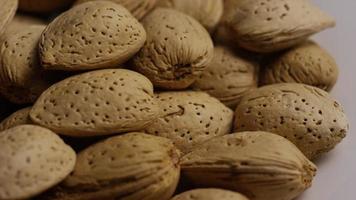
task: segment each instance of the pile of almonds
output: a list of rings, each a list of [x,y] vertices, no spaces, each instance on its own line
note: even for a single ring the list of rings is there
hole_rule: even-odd
[[[317,169],[312,161],[334,148],[345,136],[350,127],[341,105],[328,93],[336,83],[339,69],[333,58],[315,42],[308,39],[312,35],[335,25],[334,19],[306,0],[68,0],[0,0],[0,117],[0,200],[24,199],[53,200],[269,200],[292,200],[312,185]]]

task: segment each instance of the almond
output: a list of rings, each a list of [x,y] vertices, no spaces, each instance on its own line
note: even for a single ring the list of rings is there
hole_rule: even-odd
[[[208,189],[198,189],[187,191],[174,197],[170,200],[248,200],[247,198],[242,195],[238,193],[226,190],[210,188]]]
[[[18,5],[18,0],[4,0],[1,2],[0,13],[0,35],[4,32],[6,28],[15,15]]]
[[[0,124],[0,131],[3,131],[19,125],[32,124],[33,124],[29,116],[29,113],[31,109],[31,107],[27,107],[19,110],[15,112],[3,120]]]

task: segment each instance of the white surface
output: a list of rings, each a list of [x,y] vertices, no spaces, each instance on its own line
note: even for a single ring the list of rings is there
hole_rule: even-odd
[[[338,25],[333,29],[328,30],[313,37],[334,56],[340,68],[340,74],[338,82],[335,88],[333,89],[332,94],[343,106],[349,118],[350,124],[350,130],[347,136],[341,144],[336,147],[333,151],[316,162],[318,166],[319,170],[312,187],[303,194],[298,200],[356,200],[356,136],[354,132],[356,123],[356,32],[356,0],[314,0],[315,3],[335,17]]]

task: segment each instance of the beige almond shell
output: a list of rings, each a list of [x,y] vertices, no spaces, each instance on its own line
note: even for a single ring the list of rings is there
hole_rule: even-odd
[[[26,107],[15,112],[3,120],[0,124],[0,131],[3,131],[19,125],[32,124],[33,124],[32,120],[30,119],[29,115],[31,108],[32,107]]]
[[[59,136],[47,129],[38,126],[28,125],[21,125],[10,129],[0,132],[0,199],[27,199],[32,197],[41,193],[62,181],[73,169],[75,165],[76,155],[74,151],[69,146],[65,144]]]
[[[335,100],[326,92],[318,88],[302,84],[292,83],[281,83],[262,87],[251,92],[244,96],[236,109],[235,114],[234,131],[264,131],[276,133],[288,139],[296,145],[309,159],[313,159],[330,150],[344,138],[349,128],[348,120],[340,104]]]
[[[214,137],[227,134],[231,132],[233,117],[233,112],[223,104],[216,99],[203,92],[185,91],[180,92],[163,92],[156,95],[156,98],[160,107],[160,117],[152,124],[145,129],[145,132],[151,134],[171,139],[176,146],[184,153],[189,152],[193,147]]]
[[[311,162],[290,142],[284,138],[275,134],[264,132],[241,132],[214,138],[196,148],[181,159],[182,174],[199,187],[215,187],[228,189],[240,192],[248,197],[252,200],[292,200],[310,186],[316,171],[315,165]]]
[[[85,73],[68,78],[52,86],[41,95],[34,105],[30,113],[30,117],[35,123],[48,128],[58,133],[73,136],[90,136],[114,134],[139,130],[144,128],[158,117],[159,111],[157,102],[154,98],[152,83],[145,77],[138,73],[124,69],[104,69]]]
[[[79,200],[115,199],[136,200],[166,200],[171,198],[176,188],[179,178],[180,173],[179,160],[179,152],[172,143],[172,142],[165,138],[153,136],[142,133],[129,133],[124,135],[112,137],[91,146],[79,153],[76,165],[74,171],[64,182],[61,192],[54,195],[55,197],[49,199],[58,200],[62,199]]]
[[[250,0],[229,0],[225,3],[232,3],[225,6],[230,8],[226,10],[222,21],[233,31],[233,35],[236,43],[243,47],[252,51],[261,52],[273,52],[291,47],[303,41],[311,35],[335,25],[334,19],[312,4],[310,0],[287,0],[283,1],[279,0],[256,0],[251,2]]]
[[[257,88],[258,78],[258,67],[257,63],[255,63],[240,56],[231,49],[227,47],[221,45],[217,45],[214,49],[214,57],[212,61],[207,68],[194,83],[192,86],[193,89],[198,90],[204,91],[208,93],[212,96],[218,99],[222,102],[228,107],[235,108],[238,103],[243,95],[249,90]]]
[[[3,42],[0,48],[0,63],[1,67],[0,72],[0,93],[10,101],[17,104],[22,104],[33,103],[43,91],[56,81],[55,75],[44,71],[41,66],[38,59],[38,42],[45,27],[42,25],[35,25],[33,26],[25,26],[25,28],[14,30],[4,35]]]
[[[145,17],[142,22],[147,32],[147,40],[145,45],[133,59],[133,64],[135,69],[149,78],[153,83],[157,87],[169,89],[181,89],[186,88],[192,84],[195,80],[205,69],[213,57],[213,44],[209,34],[195,19],[187,15],[172,9],[162,8],[157,8]]]
[[[4,0],[1,2],[0,11],[0,35],[5,32],[8,25],[10,23],[14,16],[15,16],[18,5],[18,0]]]
[[[19,10],[21,11],[34,13],[45,14],[49,14],[56,11],[63,9],[71,5],[74,1],[75,0],[19,0]]]
[[[263,85],[267,85],[277,83],[302,83],[317,87],[324,90],[329,91],[332,89],[336,82],[339,74],[339,70],[335,60],[329,53],[314,42],[308,41],[300,45],[284,52],[271,61],[265,69],[261,76],[261,81]]]
[[[234,192],[221,189],[210,188],[206,189],[196,189],[188,191],[185,192],[177,195],[170,200],[248,200],[246,197],[241,194]]]
[[[203,25],[209,32],[213,32],[218,24],[223,13],[223,0],[194,0],[196,1],[188,0],[159,0],[158,6],[162,7],[171,8],[187,14],[193,17]]]
[[[140,20],[141,19],[148,13],[155,8],[157,1],[158,0],[109,0],[111,1],[119,4],[123,6],[131,12],[133,16]],[[90,1],[100,1],[98,0],[78,0],[74,3],[77,4],[79,4]]]
[[[129,59],[140,50],[146,39],[146,34],[142,25],[131,14],[127,9],[120,5],[109,1],[93,1],[78,5],[63,13],[48,25],[43,34],[39,45],[41,62],[44,68],[50,70],[61,70],[70,71],[117,67]]]

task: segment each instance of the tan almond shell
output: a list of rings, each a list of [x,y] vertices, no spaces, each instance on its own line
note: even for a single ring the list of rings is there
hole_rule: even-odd
[[[73,169],[75,165],[76,155],[74,151],[67,145],[54,133],[47,129],[38,126],[28,125],[20,125],[2,132],[0,132],[0,199],[27,199],[32,197],[41,193],[62,181]]]
[[[264,132],[241,132],[214,138],[199,146],[181,159],[182,174],[195,184],[201,187],[215,187],[228,189],[240,192],[248,197],[252,200],[292,200],[310,186],[316,171],[315,165],[311,162],[290,142],[284,138],[275,134]]]
[[[51,13],[62,9],[67,7],[71,5],[74,1],[75,0],[19,0],[19,9],[20,11],[36,13],[43,14]]]
[[[223,20],[232,31],[236,43],[243,47],[252,51],[261,52],[273,52],[293,46],[303,41],[311,35],[335,25],[335,21],[328,15],[312,4],[310,0],[287,0],[283,1],[277,0],[271,0],[267,1],[263,0],[256,0],[251,2],[250,0],[229,0],[225,3],[232,3],[225,7],[230,7],[224,14]]]
[[[141,19],[148,13],[154,9],[156,5],[157,1],[158,0],[109,0],[111,1],[119,4],[123,6],[131,12],[133,16],[140,20]],[[75,4],[79,4],[90,1],[100,1],[98,0],[76,0]]]
[[[258,131],[256,130],[271,132],[278,134],[288,139],[296,145],[309,159],[313,159],[330,150],[344,138],[349,128],[348,120],[340,104],[335,100],[326,92],[318,88],[302,84],[292,83],[281,83],[262,87],[251,92],[243,97],[235,112],[234,131]]]
[[[196,1],[188,0],[159,0],[158,6],[161,7],[172,8],[179,11],[187,14],[193,17],[203,25],[209,32],[213,32],[218,24],[223,13],[223,0],[194,0]]]
[[[308,41],[300,45],[284,52],[271,61],[265,69],[261,76],[261,81],[263,85],[267,85],[277,83],[302,83],[320,88],[329,92],[332,89],[336,82],[339,74],[339,70],[335,60],[329,53],[314,42]]]
[[[116,67],[125,62],[138,52],[143,45],[146,39],[146,34],[142,25],[131,14],[127,9],[120,5],[109,1],[93,1],[78,5],[63,13],[48,25],[43,34],[39,45],[41,62],[44,68],[50,70],[61,70],[70,71],[94,69]]]
[[[26,107],[15,112],[3,120],[0,124],[0,131],[3,131],[19,125],[32,124],[33,124],[32,120],[30,119],[29,115],[31,108],[32,107]]]
[[[18,5],[18,0],[4,0],[1,2],[0,11],[0,35],[5,32],[6,28],[13,18],[15,16]]]
[[[135,69],[149,78],[155,86],[168,89],[181,89],[186,88],[192,84],[195,80],[204,70],[213,57],[213,44],[209,34],[196,20],[189,16],[172,9],[162,8],[157,8],[145,17],[142,22],[147,32],[147,40],[145,45],[133,59],[133,64]]]
[[[59,133],[71,136],[89,136],[115,134],[125,132],[140,130],[144,128],[157,118],[159,113],[157,101],[154,98],[152,83],[145,77],[138,73],[124,69],[107,69],[89,72],[68,78],[52,86],[41,95],[34,105],[30,113],[31,119],[38,124]]]
[[[217,45],[214,49],[214,57],[212,61],[207,68],[194,83],[192,86],[193,89],[205,91],[222,102],[228,107],[235,108],[238,103],[243,95],[249,90],[257,88],[258,78],[258,67],[257,63],[255,63],[240,56],[231,49],[225,46],[221,45]]]
[[[188,152],[195,146],[214,137],[227,134],[231,132],[231,130],[233,119],[233,112],[228,108],[216,99],[203,92],[185,91],[180,92],[163,92],[156,95],[156,98],[160,106],[160,117],[152,124],[145,129],[145,132],[151,134],[171,139],[176,146],[184,153]]]
[[[174,192],[178,182],[180,173],[179,160],[179,153],[170,140],[163,138],[149,135],[142,133],[129,133],[124,135],[112,137],[91,146],[79,153],[76,165],[72,174],[64,181],[61,192],[54,195],[55,197],[49,199],[58,200],[62,199],[79,200],[113,199],[142,200],[165,200],[170,199]]]
[[[0,48],[0,61],[1,65],[0,74],[0,93],[10,101],[17,104],[33,103],[37,99],[40,94],[56,81],[55,75],[44,71],[41,66],[38,59],[38,42],[42,32],[46,27],[42,25],[36,25],[34,26],[25,26],[25,28],[14,30],[4,35],[3,42]]]
[[[185,192],[177,195],[170,200],[248,200],[246,197],[238,193],[221,189],[209,188],[207,189],[196,189],[188,191]]]

